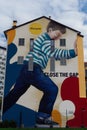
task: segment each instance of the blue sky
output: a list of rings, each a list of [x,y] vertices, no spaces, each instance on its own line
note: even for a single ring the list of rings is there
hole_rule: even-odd
[[[71,27],[75,29],[80,31],[84,37],[84,60],[87,61],[87,0],[33,0],[35,1],[31,0],[0,0],[1,1],[0,4],[0,46],[7,46],[3,31],[7,30],[7,29],[11,28],[13,19],[14,20],[17,20],[19,25],[23,23],[27,22],[33,19],[43,16],[43,15],[48,17],[51,16],[51,18],[61,23]]]

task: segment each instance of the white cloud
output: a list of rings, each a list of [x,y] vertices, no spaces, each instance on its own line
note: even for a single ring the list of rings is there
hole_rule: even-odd
[[[47,0],[43,0],[45,1],[39,0],[34,0],[36,1],[28,0],[4,0],[2,1],[0,0],[0,34],[4,34],[3,33],[3,31],[8,29],[12,26],[12,22],[14,19],[18,21],[18,24],[21,24],[44,15],[48,17],[49,16],[53,17],[51,18],[66,25],[78,30],[82,32],[82,33],[85,37],[84,38],[84,52],[86,56],[87,47],[86,45],[87,37],[86,39],[87,33],[87,24],[83,24],[85,23],[83,22],[87,23],[87,17],[85,12],[86,8],[84,8],[87,3],[87,0],[51,0],[53,1]],[[6,44],[3,38],[0,38],[0,46],[3,43],[4,46]],[[84,11],[82,10],[85,9]],[[1,35],[0,36],[1,37]]]
[[[54,1],[50,2],[50,5],[56,8],[57,8],[58,11],[58,8],[62,10],[63,11],[67,10],[68,11],[73,10],[77,10],[78,6],[78,1],[76,0],[61,0],[63,1],[59,0],[52,0]]]

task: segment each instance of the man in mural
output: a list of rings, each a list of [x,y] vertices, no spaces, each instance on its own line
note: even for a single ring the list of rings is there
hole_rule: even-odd
[[[51,120],[53,119],[49,118],[51,117],[51,113],[53,109],[53,106],[57,96],[58,92],[58,88],[54,82],[46,75],[43,73],[43,69],[45,69],[50,58],[50,57],[54,57],[56,61],[57,60],[61,60],[59,59],[64,58],[68,59],[73,58],[77,56],[77,45],[76,40],[74,44],[74,49],[66,50],[61,49],[57,48],[54,48],[53,52],[52,49],[52,40],[57,40],[66,32],[66,28],[63,26],[53,21],[50,21],[47,27],[47,32],[38,37],[33,43],[33,51],[29,52],[25,59],[23,67],[21,71],[14,87],[4,99],[3,113],[7,111],[10,107],[14,105],[19,98],[25,93],[30,86],[31,85],[35,86],[38,89],[44,93],[40,102],[37,116],[36,123],[40,125],[57,125],[57,123]],[[33,57],[33,70],[29,70],[29,66],[30,58]]]

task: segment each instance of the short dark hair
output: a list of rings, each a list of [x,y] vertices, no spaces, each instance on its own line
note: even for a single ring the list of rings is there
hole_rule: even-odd
[[[60,30],[63,35],[66,31],[66,30],[65,26],[62,25],[56,22],[51,20],[48,24],[47,27],[47,31],[48,33],[50,28],[52,28],[53,32],[55,30]]]

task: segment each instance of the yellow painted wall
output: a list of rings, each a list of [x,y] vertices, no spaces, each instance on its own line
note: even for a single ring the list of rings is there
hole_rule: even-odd
[[[16,34],[16,30],[11,30],[6,33],[7,37],[7,38],[8,42],[7,40],[8,45],[12,43],[14,39]]]
[[[79,79],[79,91],[80,97],[86,97],[86,93],[85,80],[85,75],[84,62],[84,58],[83,53],[84,55],[83,48],[83,36],[82,38],[79,34],[77,38],[78,46],[77,45],[78,49],[78,65]]]

